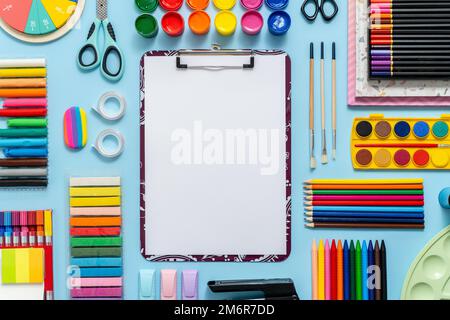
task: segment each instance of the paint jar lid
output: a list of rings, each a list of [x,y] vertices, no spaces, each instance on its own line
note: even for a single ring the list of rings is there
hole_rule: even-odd
[[[154,16],[153,16],[149,14],[143,14],[139,16],[138,16],[135,22],[135,27],[137,32],[142,36],[147,38],[151,38],[156,36],[158,32],[159,26],[158,28],[158,23]]]
[[[249,10],[254,10],[258,9],[262,6],[263,0],[240,0],[241,5],[245,8]]]
[[[142,11],[147,13],[151,13],[155,11],[158,6],[158,0],[135,0],[135,2],[138,8]]]
[[[233,8],[235,6],[236,0],[213,0],[214,5],[219,9],[222,10],[229,10]]]
[[[204,11],[195,11],[190,14],[190,15],[188,19],[188,24],[191,30],[194,34],[201,35],[207,34],[210,28],[210,16]]]
[[[291,19],[288,13],[284,11],[275,11],[269,16],[268,21],[268,27],[270,32],[275,35],[282,35],[286,33],[289,29],[291,24]]]
[[[220,11],[215,17],[214,23],[216,28],[217,32],[223,36],[228,36],[232,35],[235,31],[237,23],[237,20],[235,15],[230,11],[224,10],[225,11]]]
[[[289,0],[265,0],[266,5],[271,9],[274,10],[280,10],[286,8],[289,2]]]
[[[192,9],[195,10],[203,10],[207,8],[209,4],[209,0],[186,0],[187,5]]]
[[[183,0],[159,0],[159,3],[162,8],[167,11],[176,11],[181,8],[182,4],[183,4]]]
[[[255,35],[259,33],[262,28],[264,23],[262,15],[257,11],[253,10],[248,10],[250,11],[245,12],[242,17],[241,20],[241,25],[243,32],[249,35]]]
[[[163,15],[163,16],[161,20],[162,29],[164,30],[167,35],[174,37],[179,36],[183,33],[184,29],[184,20],[182,16],[177,12],[174,11],[170,11]]]

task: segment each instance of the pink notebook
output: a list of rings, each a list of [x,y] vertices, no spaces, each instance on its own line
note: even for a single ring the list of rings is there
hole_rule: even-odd
[[[356,0],[348,0],[348,105],[351,106],[450,106],[450,97],[435,96],[433,97],[356,97]]]

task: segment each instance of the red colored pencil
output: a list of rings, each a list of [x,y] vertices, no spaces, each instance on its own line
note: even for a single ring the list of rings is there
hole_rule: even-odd
[[[40,109],[0,109],[0,117],[39,117],[46,116],[47,114],[47,109],[43,108],[38,108]]]
[[[424,201],[305,201],[305,206],[424,206]]]
[[[330,255],[331,265],[331,300],[337,300],[337,253],[335,240],[333,238],[332,242]]]
[[[323,201],[354,201],[352,200],[359,201],[395,201],[423,201],[424,199],[423,195],[314,195],[312,196],[306,196],[304,200]]]

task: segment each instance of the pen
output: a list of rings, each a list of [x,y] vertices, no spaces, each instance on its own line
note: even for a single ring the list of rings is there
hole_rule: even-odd
[[[0,247],[1,249],[4,245],[4,213],[2,212],[0,212]]]
[[[27,246],[28,244],[28,235],[29,231],[28,226],[28,215],[27,211],[21,211],[20,214],[21,235],[21,242],[22,246]]]
[[[11,212],[4,212],[4,224],[5,230],[4,235],[5,233],[5,240],[4,242],[6,247],[10,247],[12,243],[11,234],[12,234],[11,219]]]
[[[11,213],[12,217],[13,237],[13,245],[14,247],[18,247],[20,244],[20,212],[16,211],[14,211]]]
[[[30,226],[29,237],[29,242],[30,246],[35,246],[36,244],[36,211],[29,211],[28,214],[28,225]]]
[[[51,245],[52,243],[52,211],[50,210],[45,210],[44,215],[44,226],[45,240],[45,244],[47,245]]]

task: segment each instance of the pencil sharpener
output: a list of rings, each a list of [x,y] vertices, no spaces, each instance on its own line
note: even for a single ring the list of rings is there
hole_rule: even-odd
[[[439,194],[439,202],[441,206],[442,207],[446,209],[450,209],[450,187],[440,190],[442,191]]]

